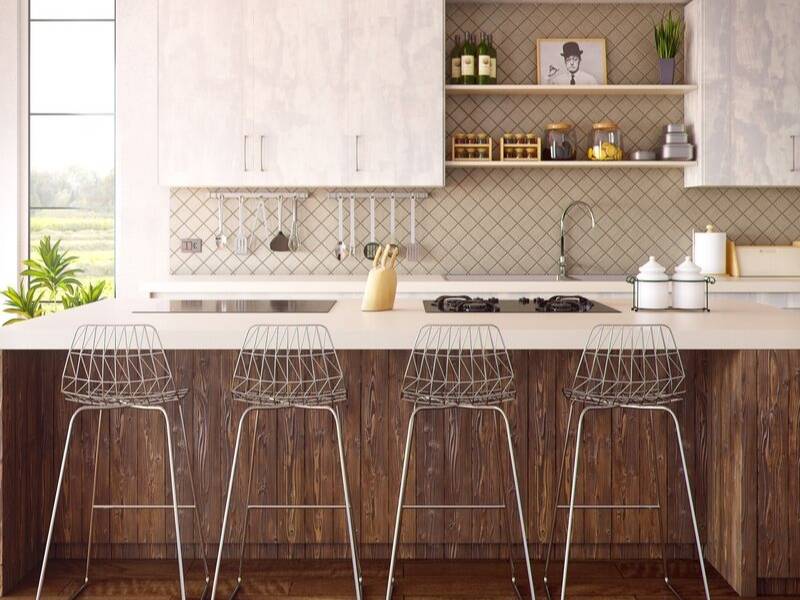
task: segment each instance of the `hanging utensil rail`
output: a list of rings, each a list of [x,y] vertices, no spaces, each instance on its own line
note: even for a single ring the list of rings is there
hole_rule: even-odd
[[[246,193],[224,192],[209,190],[208,195],[209,200],[215,200],[221,198],[224,200],[239,200],[240,198],[246,200],[259,200],[278,199],[282,198],[288,200],[304,200],[308,198],[308,192],[254,192]]]
[[[352,197],[358,200],[369,199],[373,198],[376,200],[389,200],[393,197],[397,200],[409,199],[413,196],[417,201],[425,199],[429,196],[427,192],[383,192],[379,193],[361,192],[328,192],[328,199],[336,201],[340,193],[346,197]]]

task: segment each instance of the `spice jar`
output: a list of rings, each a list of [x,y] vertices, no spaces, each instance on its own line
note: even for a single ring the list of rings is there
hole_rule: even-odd
[[[525,144],[526,140],[525,134],[520,133],[515,135],[515,143],[518,144]]]
[[[505,145],[512,144],[514,143],[516,138],[514,133],[505,133],[503,136],[503,140]]]
[[[589,148],[587,151],[587,158],[590,160],[614,161],[615,160],[623,160],[622,139],[621,131],[616,123],[608,121],[603,121],[593,125],[589,141]]]
[[[476,144],[477,142],[478,137],[476,133],[470,133],[466,135],[467,143],[472,144]]]
[[[526,143],[530,145],[534,145],[536,144],[538,140],[538,136],[534,133],[527,133],[526,136]]]
[[[543,149],[543,156],[544,160],[575,160],[577,152],[577,138],[573,126],[567,122],[550,123],[546,126],[545,145]]]
[[[477,153],[478,151],[478,158],[482,160],[484,160],[488,159],[488,148],[484,147],[479,147]]]
[[[515,148],[515,158],[519,159],[523,159],[525,154],[525,148],[520,147],[516,147],[518,148]]]
[[[482,144],[488,144],[489,137],[488,134],[484,133],[478,133],[477,136],[477,143]]]
[[[453,137],[455,144],[463,144],[467,143],[467,137],[465,133],[461,132],[456,132]]]
[[[705,276],[701,275],[701,268],[692,261],[688,255],[684,261],[674,269],[672,295],[672,308],[688,310],[704,310],[706,306],[707,280]]]

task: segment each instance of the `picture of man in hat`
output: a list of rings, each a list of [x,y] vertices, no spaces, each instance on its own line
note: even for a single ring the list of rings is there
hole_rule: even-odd
[[[580,70],[583,51],[577,42],[571,41],[564,43],[561,55],[564,61],[564,68],[560,68],[550,64],[548,71],[548,79],[547,83],[553,85],[594,85],[598,84],[596,77],[586,72]]]

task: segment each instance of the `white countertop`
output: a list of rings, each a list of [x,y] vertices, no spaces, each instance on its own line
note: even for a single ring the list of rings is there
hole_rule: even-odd
[[[142,292],[149,297],[176,297],[189,298],[267,296],[274,297],[359,297],[363,292],[367,272],[362,275],[324,276],[173,276],[165,280],[148,282],[142,286]],[[575,294],[631,294],[631,287],[622,276],[584,276],[575,280],[558,281],[548,276],[467,276],[453,275],[405,276],[400,274],[398,284],[398,297],[425,297],[447,294],[493,295],[500,296]],[[735,278],[720,276],[710,290],[714,294],[744,293],[749,294],[800,294],[800,278]]]
[[[238,349],[247,327],[259,323],[319,323],[328,327],[338,349],[410,349],[419,326],[428,323],[493,323],[501,329],[510,349],[581,349],[591,327],[601,323],[665,323],[672,328],[681,349],[800,349],[800,310],[783,310],[759,304],[713,297],[709,313],[649,312],[632,313],[626,300],[603,301],[622,312],[614,314],[425,314],[420,300],[398,300],[394,311],[378,313],[362,313],[358,300],[340,300],[327,314],[192,314],[136,313],[142,309],[164,309],[167,300],[149,300],[135,301],[109,300],[6,327],[0,328],[0,349],[64,349],[69,347],[75,329],[81,324],[148,323],[158,328],[165,349]]]

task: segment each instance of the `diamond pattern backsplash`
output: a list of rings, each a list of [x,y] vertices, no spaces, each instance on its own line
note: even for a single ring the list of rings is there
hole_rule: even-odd
[[[401,264],[401,272],[417,274],[555,274],[558,251],[558,222],[562,210],[572,200],[584,200],[594,208],[598,226],[590,231],[588,218],[577,212],[569,219],[568,258],[571,273],[620,274],[632,272],[651,254],[668,267],[677,263],[691,248],[690,230],[712,223],[740,244],[788,243],[800,238],[800,189],[684,189],[681,170],[501,170],[449,169],[445,189],[431,190],[429,198],[417,204],[417,238],[424,248],[421,262]],[[498,52],[498,80],[502,83],[535,83],[535,40],[540,37],[604,37],[607,41],[608,83],[657,83],[657,58],[652,47],[652,23],[669,9],[681,10],[679,6],[626,5],[480,4],[447,4],[447,28],[450,39],[458,32],[482,30],[493,33]],[[370,263],[353,257],[340,263],[333,254],[337,239],[337,202],[328,199],[328,190],[313,190],[299,206],[300,251],[281,255],[268,251],[268,240],[277,230],[277,201],[267,201],[267,232],[256,216],[257,201],[247,201],[245,225],[254,234],[249,255],[243,258],[231,252],[237,223],[235,201],[227,202],[225,226],[230,242],[227,250],[215,251],[216,203],[205,189],[172,189],[170,272],[180,275],[281,274],[352,274],[365,272]],[[543,133],[544,124],[567,119],[577,127],[580,145],[585,144],[592,122],[611,118],[622,126],[624,150],[655,147],[663,124],[683,120],[683,100],[678,97],[482,97],[454,96],[447,99],[446,129],[449,137],[455,131],[487,131],[497,140],[504,131]],[[356,213],[356,239],[359,247],[369,240],[368,201],[358,201]],[[376,239],[389,240],[388,202],[378,202]],[[397,240],[408,241],[408,204],[397,201]],[[205,244],[201,254],[180,253],[180,238],[199,237]],[[682,81],[682,59],[677,57],[676,79]],[[284,231],[290,222],[284,209]]]

